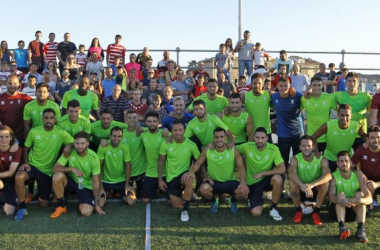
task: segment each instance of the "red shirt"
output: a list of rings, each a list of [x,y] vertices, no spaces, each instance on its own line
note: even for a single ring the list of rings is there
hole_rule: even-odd
[[[194,85],[193,93],[194,97],[195,98],[199,96],[202,92],[207,91],[207,87],[203,85],[204,86]]]
[[[209,74],[205,71],[201,73],[197,70],[197,71],[194,72],[193,76],[196,80],[196,78],[199,74],[203,74],[205,76],[203,77],[208,77],[210,80],[210,78]]]
[[[9,170],[11,165],[11,163],[20,163],[21,161],[22,149],[20,146],[16,152],[8,152],[10,151],[4,152],[0,151],[0,172],[4,172]]]
[[[378,182],[380,181],[380,151],[379,153],[375,153],[371,152],[369,148],[365,149],[363,146],[359,146],[361,147],[358,147],[354,154],[352,158],[352,161],[355,165],[359,163],[359,167],[363,173],[367,176],[368,179],[373,181]]]
[[[274,80],[271,81],[271,86],[272,84],[273,88],[276,88],[277,87],[278,79],[281,77],[279,76],[281,75],[277,74],[274,79]],[[291,83],[291,79],[288,75],[287,78],[289,79],[289,83]]]
[[[147,105],[143,103],[141,103],[138,105],[137,105],[132,102],[130,105],[130,109],[134,110],[136,111],[138,115],[144,116],[145,112],[147,108]]]
[[[378,110],[377,115],[377,125],[380,125],[380,94],[378,93],[376,93],[372,98],[371,106],[370,109],[374,109]]]
[[[44,44],[41,42],[32,41],[29,43],[28,50],[30,50],[32,54],[31,60],[35,63],[43,63],[43,54]]]
[[[125,51],[126,51],[124,46],[122,45],[110,44],[107,49],[107,53],[109,56],[109,62],[107,63],[114,64],[114,60],[115,56],[119,56],[122,59],[125,55]]]
[[[0,120],[2,124],[10,127],[13,131],[15,135],[16,139],[24,139],[24,133],[23,112],[25,105],[29,102],[34,100],[29,96],[20,92],[14,96],[10,96],[6,93],[0,94]]]
[[[49,42],[44,45],[43,51],[46,55],[46,62],[51,61],[56,62],[56,58],[58,43],[56,42],[51,43]]]
[[[243,96],[245,93],[250,91],[251,89],[252,88],[248,85],[244,85],[246,86],[241,87],[243,86],[239,86],[237,89],[237,92],[241,95],[239,96]]]

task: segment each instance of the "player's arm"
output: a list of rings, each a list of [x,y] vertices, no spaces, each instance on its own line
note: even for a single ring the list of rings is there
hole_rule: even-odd
[[[285,173],[286,171],[285,165],[284,162],[282,162],[278,164],[272,170],[266,171],[261,172],[254,175],[254,179],[256,179],[267,176],[271,176],[277,174],[281,175]]]
[[[246,131],[248,135],[248,141],[254,141],[254,131],[253,133],[254,126],[252,117],[249,114],[248,116],[246,128]]]
[[[69,167],[66,167],[66,165],[63,165],[58,162],[56,162],[56,165],[55,163],[52,173],[53,171],[53,174],[58,172],[67,173],[71,172],[73,170]]]
[[[202,151],[201,155],[198,158],[192,165],[190,168],[189,172],[193,174],[199,170],[199,169],[206,160],[206,158],[208,147],[205,147]]]
[[[134,188],[129,185],[130,181],[131,173],[131,161],[127,161],[129,162],[125,162],[126,174],[126,180],[125,189],[128,190],[132,189]]]
[[[314,142],[317,142],[317,139],[328,132],[327,125],[327,123],[323,123],[312,135]],[[318,148],[318,144],[316,143],[314,148],[314,152],[315,156],[319,157],[320,155],[319,149]]]
[[[373,201],[372,196],[367,186],[367,184],[361,181],[362,177],[364,174],[360,171],[357,172],[357,177],[360,184],[360,189],[364,196],[361,198],[352,198],[348,199],[352,204],[359,205],[359,204],[370,205]]]
[[[22,161],[22,165],[24,164],[28,164],[28,158],[30,147],[26,147],[26,145],[23,149],[22,156],[23,160]]]
[[[297,172],[298,166],[298,161],[296,157],[292,157],[290,160],[290,164],[288,168],[288,175],[289,179],[295,183],[300,187],[305,184],[299,179]]]
[[[32,124],[31,120],[24,120],[24,138],[27,138],[29,131],[30,133],[31,128],[31,124]]]
[[[249,189],[246,183],[246,168],[242,157],[238,149],[234,148],[235,158],[235,163],[239,170],[240,178],[240,183],[238,187],[238,189],[242,194],[243,196],[247,196],[249,192]]]
[[[9,169],[10,170],[5,171],[0,173],[0,178],[4,178],[13,177],[18,167],[19,163],[20,162],[11,162]]]
[[[59,61],[62,65],[65,65],[65,61],[63,60],[61,56],[61,52],[58,50],[57,49],[57,54],[56,54]]]
[[[367,141],[367,137],[365,132],[364,132],[361,124],[359,124],[359,128],[358,133],[363,141],[366,142]]]
[[[235,143],[235,138],[236,138],[230,130],[228,128],[227,133],[227,137],[228,137],[230,142],[228,143],[234,145]]]
[[[321,177],[311,183],[310,182],[311,188],[312,188],[326,183],[330,181],[332,177],[331,172],[329,166],[328,160],[325,158],[324,157],[321,161],[322,172],[323,174]]]
[[[166,159],[166,155],[159,154],[158,169],[158,174],[159,188],[165,191],[167,187],[165,182],[163,181],[163,177],[162,177],[164,165]]]
[[[338,200],[336,194],[336,181],[334,177],[332,177],[332,179],[330,181],[329,186],[328,197],[330,201],[331,202],[335,204],[339,203],[338,202]]]
[[[101,209],[99,201],[100,200],[101,184],[100,186],[101,180],[100,174],[96,174],[98,175],[93,175],[92,178],[93,193],[95,202],[95,209],[98,214],[105,214],[105,212]]]
[[[378,113],[378,109],[370,109],[370,112],[368,122],[368,127],[370,127],[376,124],[377,115]]]
[[[221,121],[223,118],[223,113],[224,112],[220,111],[217,113],[217,115]],[[228,107],[228,106],[224,108],[227,109],[228,109]]]

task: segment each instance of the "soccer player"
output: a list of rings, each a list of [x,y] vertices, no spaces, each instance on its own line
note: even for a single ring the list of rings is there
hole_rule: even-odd
[[[237,150],[246,157],[246,166],[247,170],[246,181],[249,188],[249,196],[248,194],[250,211],[253,216],[259,216],[262,214],[264,201],[262,197],[263,191],[272,191],[272,201],[270,211],[270,216],[272,216],[274,220],[278,221],[283,220],[277,209],[277,205],[280,200],[283,183],[283,179],[281,175],[285,173],[285,165],[278,148],[274,145],[268,142],[268,136],[267,131],[262,126],[256,129],[254,136],[254,142],[249,142],[236,146]]]
[[[67,212],[65,194],[75,194],[78,196],[79,204],[79,210],[82,215],[86,217],[91,215],[95,207],[96,212],[100,214],[105,214],[100,205],[99,198],[101,185],[100,170],[100,163],[98,155],[92,150],[88,149],[89,143],[89,136],[86,132],[82,131],[74,135],[74,148],[70,153],[69,157],[61,156],[56,163],[53,170],[53,186],[55,195],[58,200],[58,206],[50,216],[50,218],[56,218]]]
[[[162,128],[165,129],[165,128],[169,130],[170,132],[172,129],[172,125],[174,121],[178,120],[182,122],[183,123],[186,129],[188,123],[194,118],[194,114],[184,112],[185,110],[185,103],[184,99],[180,96],[176,96],[173,101],[174,112],[173,113],[168,115],[163,119]]]
[[[221,195],[227,193],[232,196],[229,201],[232,213],[237,213],[238,211],[236,201],[245,197],[248,195],[248,187],[246,184],[246,172],[243,160],[238,150],[234,147],[230,149],[226,146],[227,133],[225,129],[220,127],[216,127],[213,132],[213,143],[207,147],[204,148],[200,156],[197,160],[191,167],[189,171],[184,178],[185,181],[193,177],[195,172],[199,170],[203,163],[207,161],[207,173],[204,173],[205,177],[200,187],[201,195],[206,199],[211,201],[210,213],[216,213],[218,210],[219,199],[216,198],[215,195]],[[240,175],[240,182],[234,179],[235,164],[238,167]]]
[[[120,195],[127,204],[131,206],[136,204],[136,198],[134,189],[129,185],[130,181],[131,169],[131,159],[130,150],[128,144],[122,143],[123,132],[122,128],[116,126],[111,129],[110,135],[110,139],[107,147],[100,146],[97,151],[100,161],[100,166],[102,170],[102,185],[105,192],[108,193],[113,190]],[[100,206],[103,207],[106,201],[106,196],[102,197],[102,195],[100,201]]]
[[[23,162],[16,173],[15,180],[17,197],[20,209],[15,217],[15,221],[21,221],[27,213],[25,202],[25,191],[24,182],[31,180],[37,180],[40,207],[48,207],[50,196],[52,189],[52,171],[62,145],[66,145],[64,151],[67,155],[71,150],[71,145],[73,142],[73,138],[63,129],[54,125],[56,122],[56,114],[54,110],[50,108],[48,108],[43,111],[43,126],[38,127],[31,130],[28,135],[25,142],[25,146],[23,150]]]
[[[316,205],[312,214],[312,218],[315,225],[322,225],[322,221],[320,217],[320,209],[324,202],[328,191],[328,185],[331,178],[331,174],[327,159],[321,156],[317,157],[313,154],[314,146],[314,141],[312,137],[307,135],[301,136],[300,147],[300,153],[292,157],[290,161],[290,165],[288,169],[290,195],[296,208],[296,213],[293,219],[294,223],[299,223],[302,221],[303,213],[300,206],[301,200],[311,199],[312,201],[316,201]]]
[[[361,172],[356,172],[351,170],[351,160],[348,151],[340,151],[337,155],[337,162],[338,170],[332,173],[332,178],[329,185],[329,192],[328,196],[331,203],[329,207],[329,214],[332,219],[338,221],[339,227],[339,233],[340,239],[345,239],[350,235],[350,231],[344,224],[345,221],[354,221],[356,216],[356,220],[358,223],[357,230],[355,234],[356,239],[361,242],[366,243],[368,242],[365,231],[366,205],[372,204],[372,199],[371,194],[366,184],[361,181],[363,177]]]
[[[17,198],[15,188],[14,175],[21,160],[22,150],[20,146],[16,152],[10,152],[11,145],[15,143],[16,138],[11,128],[5,125],[0,127],[0,203],[3,207],[5,214],[9,216],[14,214],[17,204]]]
[[[166,191],[171,203],[174,208],[181,208],[183,205],[183,210],[181,214],[181,221],[188,221],[189,217],[188,212],[192,194],[193,194],[193,178],[184,179],[184,174],[189,171],[192,156],[196,159],[199,157],[200,153],[195,143],[184,137],[185,128],[184,124],[179,121],[175,121],[172,125],[172,130],[173,142],[169,143],[165,141],[161,144],[159,153],[158,172],[159,186],[161,190]],[[162,177],[165,160],[166,162],[166,168],[167,176],[165,182]],[[182,197],[182,191],[184,191],[183,198]]]
[[[305,134],[311,135],[323,124],[330,120],[330,114],[331,109],[335,110],[337,107],[334,97],[328,93],[322,92],[323,87],[323,83],[322,78],[315,76],[311,79],[311,88],[312,92],[308,98],[304,96],[301,99],[301,108],[306,110],[307,116],[307,133]],[[326,145],[326,139],[324,135],[318,138],[318,148],[320,152],[324,152]]]
[[[219,112],[217,115],[223,122],[233,134],[236,138],[235,139],[235,145],[241,144],[248,141],[246,140],[253,141],[253,125],[251,116],[246,112],[242,110],[242,104],[240,95],[237,93],[232,93],[228,99],[230,104],[228,106],[230,110],[230,116],[224,116],[224,110]]]
[[[368,147],[360,146],[355,152],[352,158],[352,162],[354,165],[358,165],[359,169],[363,172],[368,179],[367,186],[371,193],[373,197],[373,202],[369,208],[372,209],[378,205],[377,196],[380,192],[380,138],[380,126],[375,125],[368,128],[367,139]]]
[[[145,153],[147,162],[147,166],[146,173],[144,178],[142,194],[142,201],[145,203],[149,203],[151,198],[155,196],[156,193],[159,186],[158,175],[158,171],[159,151],[162,143],[166,138],[162,136],[163,131],[158,128],[159,118],[159,114],[154,111],[150,111],[145,114],[145,122],[148,128],[148,131],[143,133],[140,135],[145,149]],[[163,171],[162,178],[166,176],[166,171]]]
[[[79,101],[75,99],[72,100],[67,103],[67,114],[61,117],[57,122],[57,126],[58,126],[64,129],[72,136],[74,136],[77,132],[84,131],[89,134],[91,134],[91,123],[89,119],[81,115],[81,110]]]
[[[336,162],[337,160],[336,156],[338,152],[343,151],[349,151],[353,145],[356,137],[360,135],[364,141],[366,139],[366,135],[363,131],[362,126],[358,122],[351,120],[352,114],[352,109],[350,105],[346,104],[340,104],[338,108],[338,119],[329,121],[320,126],[315,132],[312,136],[315,142],[320,137],[325,134],[326,138],[326,148],[324,152],[324,156],[328,159],[331,172],[332,173],[336,170],[337,166]],[[320,151],[317,144],[314,150],[314,154],[319,157]]]

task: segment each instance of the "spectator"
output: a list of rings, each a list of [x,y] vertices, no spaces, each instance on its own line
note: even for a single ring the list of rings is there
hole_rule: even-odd
[[[133,53],[131,53],[129,58],[130,60],[131,61],[124,66],[127,72],[127,76],[129,76],[132,69],[135,69],[135,76],[136,78],[136,75],[139,80],[141,66],[140,64],[136,62],[136,55]]]
[[[10,75],[16,75],[21,83],[22,78],[23,80],[25,76],[25,74],[24,73],[19,70],[18,71],[17,64],[15,61],[11,61],[10,66]]]
[[[219,54],[218,52],[215,56],[214,63],[214,67],[216,67],[218,75],[221,71],[222,72],[225,74],[227,80],[230,81],[231,67],[231,60],[229,54],[226,50],[226,45],[224,44],[220,44],[219,49]]]
[[[57,59],[56,58],[57,52],[58,42],[55,42],[55,33],[50,33],[49,36],[49,40],[46,44],[45,42],[43,49],[44,63],[47,65],[49,61],[51,61],[55,63],[57,63]]]
[[[233,83],[231,81],[227,80],[225,75],[223,72],[219,72],[218,76],[219,80],[218,88],[221,89],[223,89],[223,96],[227,98],[229,98],[232,93],[236,93],[237,91],[237,86]]]
[[[165,106],[161,106],[162,99],[163,98],[159,95],[156,94],[152,96],[152,100],[153,102],[146,111],[147,114],[150,111],[154,111],[158,113],[159,115],[159,122],[158,126],[161,127],[162,125],[163,120],[168,114],[168,113]]]
[[[163,89],[164,99],[162,101],[161,106],[165,107],[168,114],[169,113],[173,111],[174,111],[173,104],[174,97],[173,96],[173,89],[169,86],[168,86]]]
[[[284,77],[288,78],[289,82],[290,83],[291,83],[291,79],[288,75],[287,77],[286,71],[287,67],[286,65],[280,65],[280,68],[278,73],[271,82],[271,84],[274,90],[275,89],[277,88],[279,78]]]
[[[176,68],[176,64],[175,61],[170,59],[170,52],[166,50],[164,50],[163,56],[164,58],[158,62],[157,69],[158,70],[163,69],[161,70],[167,71],[168,69],[167,64],[170,62],[168,61],[173,61],[174,63],[174,68]]]
[[[109,65],[108,67],[112,68],[113,70],[113,75],[112,75],[113,77],[117,75],[117,70],[120,65],[122,68],[121,62],[121,58],[119,56],[115,56],[114,60],[114,64]]]
[[[112,90],[112,95],[109,96],[103,99],[100,109],[101,111],[105,109],[109,109],[113,111],[115,121],[124,122],[124,120],[126,116],[126,114],[129,109],[129,103],[126,97],[120,95],[121,93],[121,89],[120,85],[115,84]]]
[[[310,80],[304,75],[300,73],[300,67],[298,64],[294,64],[293,68],[294,72],[295,73],[290,76],[291,80],[291,85],[296,91],[303,92],[308,90],[310,85]]]
[[[96,51],[92,52],[91,57],[92,60],[87,64],[86,69],[86,73],[87,77],[91,72],[96,72],[97,75],[96,80],[97,81],[104,79],[104,67],[102,63],[98,59],[98,55]]]
[[[153,105],[153,95],[160,95],[161,97],[161,101],[164,97],[163,92],[157,88],[157,79],[153,78],[151,79],[150,80],[150,87],[145,90],[144,91],[142,97],[142,102],[148,106],[150,106],[152,103]]]
[[[145,68],[146,62],[148,59],[152,59],[152,58],[149,54],[149,49],[148,47],[144,47],[143,50],[143,52],[138,54],[136,58],[136,62],[140,64],[141,67],[139,68],[143,69]]]
[[[116,80],[112,78],[113,73],[113,69],[110,67],[109,66],[106,70],[106,78],[101,81],[101,85],[103,90],[104,96],[105,97],[111,96],[112,94],[113,89],[116,84]]]
[[[52,99],[50,100],[55,101],[54,95],[55,96],[56,82],[50,81],[50,71],[47,69],[46,69],[42,71],[43,81],[41,81],[49,86],[49,99]]]
[[[36,39],[30,42],[28,48],[28,60],[29,64],[33,63],[37,64],[37,68],[38,66],[37,72],[41,74],[42,73],[44,60],[43,53],[44,45],[40,40],[42,36],[42,35],[41,31],[36,31],[35,35]]]
[[[204,69],[204,63],[203,61],[199,61],[198,63],[198,67],[196,71],[194,73],[194,78],[197,79],[197,77],[200,73],[201,74],[205,77],[203,78],[208,78],[209,80],[210,76]]]
[[[108,66],[109,66],[115,63],[115,59],[113,59],[117,56],[121,58],[121,62],[123,66],[125,63],[125,48],[121,43],[122,38],[121,35],[116,35],[115,38],[115,43],[113,44],[108,45],[107,50],[107,54],[106,59]]]
[[[258,66],[265,66],[265,59],[269,59],[269,56],[261,46],[262,46],[261,43],[257,42],[255,45],[255,48],[253,52],[254,61],[255,65],[254,66],[255,70],[258,69]]]
[[[84,73],[85,69],[86,71],[87,60],[87,56],[84,52],[85,50],[85,46],[82,44],[80,44],[79,47],[79,54],[78,52],[75,56],[75,61],[80,67],[80,72]]]
[[[237,89],[237,93],[239,93],[242,98],[245,94],[245,93],[250,91],[251,89],[250,85],[247,85],[246,82],[246,78],[243,74],[243,76],[240,76],[239,79],[238,83],[239,85]]]
[[[77,49],[76,45],[72,42],[70,42],[71,35],[69,34],[71,33],[65,33],[64,36],[64,41],[59,43],[58,45],[57,52],[57,57],[59,61],[59,69],[61,74],[63,69],[64,69],[65,64],[66,66],[67,58],[70,54],[71,55],[75,56]]]
[[[19,48],[15,49],[13,56],[13,60],[16,61],[19,70],[25,74],[29,73],[28,72],[28,52],[25,48],[24,50],[25,44],[26,43],[22,40],[18,41],[18,47]]]
[[[207,91],[207,87],[204,84],[205,78],[203,74],[199,74],[197,78],[197,84],[195,85],[194,86],[192,93],[191,92],[190,97],[191,101],[193,100],[203,93]]]
[[[285,50],[281,50],[280,53],[280,58],[278,58],[275,62],[273,66],[266,75],[267,76],[272,76],[269,74],[272,74],[275,70],[280,71],[281,64],[282,65],[286,65],[286,75],[289,75],[290,71],[293,67],[294,62],[293,61],[293,60],[287,58],[287,53]]]
[[[140,75],[139,79],[141,80],[149,78],[148,77],[148,71],[152,68],[154,71],[154,77],[157,78],[158,76],[158,72],[154,69],[152,67],[153,60],[152,58],[148,58],[146,61],[144,69],[140,71]]]
[[[322,79],[323,87],[324,91],[328,93],[332,93],[334,92],[333,90],[335,83],[335,81],[328,82],[329,75],[326,72],[326,66],[324,63],[320,63],[322,64],[319,64],[319,72],[314,75],[314,77],[319,77]]]
[[[175,81],[171,82],[171,87],[173,90],[173,95],[176,96],[181,96],[185,101],[186,104],[189,100],[189,96],[188,96],[190,92],[189,91],[187,88],[184,78],[184,72],[182,69],[178,69],[180,70],[177,70],[177,78]],[[169,72],[168,70],[167,72]]]
[[[253,69],[253,54],[254,45],[252,41],[250,39],[250,31],[246,30],[244,33],[244,39],[239,40],[236,45],[234,52],[239,52],[239,75],[244,75],[245,73],[245,69],[247,70],[247,74],[249,77],[252,73]]]
[[[169,61],[167,64],[167,71],[166,69],[165,74],[166,86],[170,86],[172,82],[176,79],[176,75],[175,62],[173,61]]]
[[[1,41],[1,45],[0,54],[1,63],[6,62],[7,62],[9,65],[12,57],[13,59],[13,53],[8,49],[8,45],[6,41]]]
[[[58,103],[61,103],[63,97],[66,92],[69,91],[72,85],[72,83],[70,79],[69,78],[69,70],[65,69],[64,69],[62,73],[62,79],[57,82],[55,92],[55,98]]]
[[[137,112],[139,124],[141,126],[143,123],[144,125],[144,115],[147,108],[147,106],[145,103],[141,102],[141,93],[140,89],[137,89],[137,88],[133,90],[132,94],[133,98],[131,103],[130,104],[130,108],[131,110],[135,110]]]
[[[22,82],[23,86],[23,87],[28,86],[28,78],[30,75],[34,75],[36,78],[36,82],[38,83],[42,81],[42,76],[37,72],[38,66],[36,63],[32,63],[30,66],[30,72],[27,74],[25,76]]]
[[[77,81],[79,77],[80,73],[79,71],[80,65],[76,63],[75,58],[73,54],[68,54],[70,55],[67,55],[65,64],[64,69],[68,69],[70,74],[69,75],[69,79],[73,81]]]
[[[49,70],[50,74],[50,80],[56,83],[61,79],[61,77],[59,71],[57,70],[57,66],[56,62],[50,61],[48,61],[47,64],[47,69]]]
[[[36,98],[36,81],[37,81],[35,76],[34,75],[30,75],[28,78],[28,86],[24,88],[23,87],[22,93],[27,95],[34,99]]]
[[[346,77],[348,73],[348,69],[344,67],[345,68],[341,69],[341,75],[342,76],[338,77],[337,82],[337,91],[347,91],[346,81]]]
[[[103,48],[102,48],[98,39],[99,38],[93,38],[90,46],[88,50],[87,57],[87,61],[91,61],[91,56],[92,52],[96,52],[98,56],[98,60],[101,62],[103,62],[104,58],[104,53]]]

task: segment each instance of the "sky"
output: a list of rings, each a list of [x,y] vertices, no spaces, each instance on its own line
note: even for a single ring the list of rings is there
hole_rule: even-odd
[[[175,50],[177,46],[184,50],[218,50],[220,43],[224,43],[229,36],[235,45],[238,40],[238,0],[212,0],[170,1],[166,0],[154,1],[133,1],[127,0],[115,1],[83,0],[47,1],[41,0],[37,1],[23,0],[2,2],[2,15],[3,23],[0,40],[6,40],[11,48],[17,48],[17,40],[24,40],[27,44],[34,39],[35,31],[42,30],[42,42],[47,42],[49,32],[55,32],[58,43],[62,41],[64,32],[71,32],[71,41],[78,45],[83,44],[88,48],[93,38],[97,37],[104,49],[113,42],[116,34],[121,34],[123,38],[122,43],[127,49],[128,53],[139,53],[146,46],[153,50],[160,50],[160,52],[151,52],[155,65],[162,57],[161,49]],[[379,24],[380,3],[376,0],[355,1],[351,0],[322,0],[318,1],[300,0],[285,1],[281,0],[264,1],[250,0],[242,0],[242,32],[250,29],[252,42],[260,42],[266,51],[274,51],[270,57],[278,57],[278,51],[284,49],[288,51],[320,51],[339,52],[343,49],[347,52],[379,52],[380,39]],[[370,74],[380,74],[380,55],[345,55],[345,62],[348,68],[368,68],[377,70],[365,71]],[[180,52],[179,65],[187,66],[189,61],[214,57],[216,52]],[[341,55],[327,55],[291,53],[288,54],[309,57],[327,64],[333,61],[337,66],[342,60]],[[171,52],[171,58],[177,60],[176,52]]]

